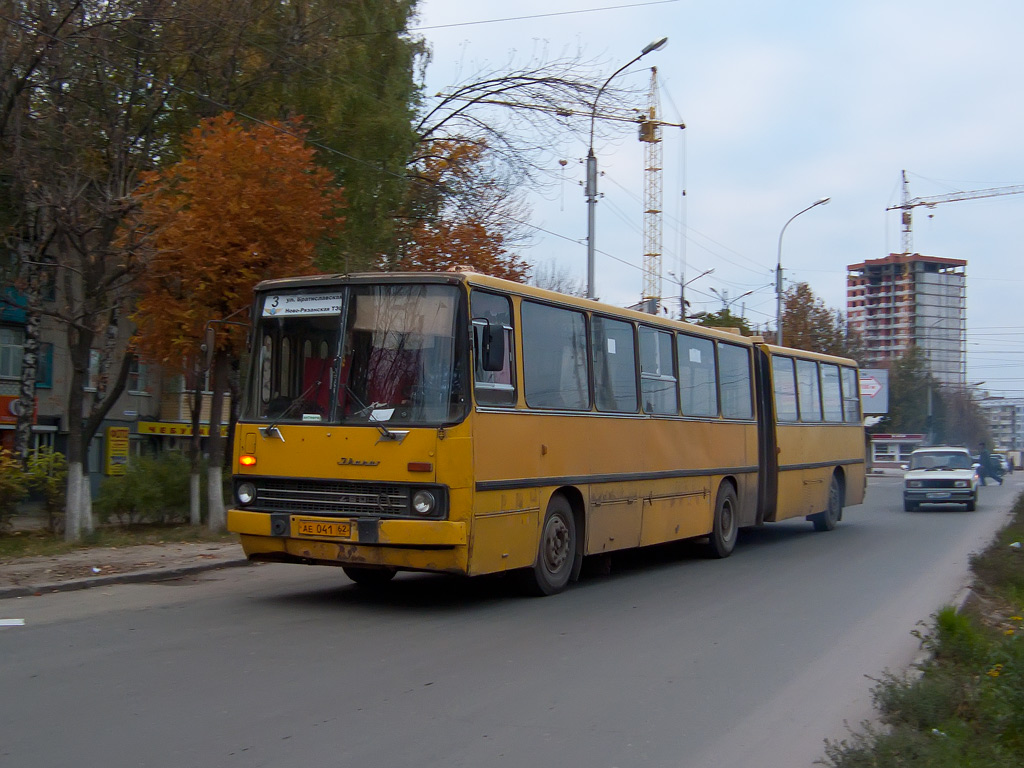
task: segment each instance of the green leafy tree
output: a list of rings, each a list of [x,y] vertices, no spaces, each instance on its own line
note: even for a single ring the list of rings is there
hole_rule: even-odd
[[[716,312],[701,312],[689,317],[687,321],[700,326],[724,328],[738,328],[744,336],[754,335],[753,330],[746,318],[734,315],[726,307]]]

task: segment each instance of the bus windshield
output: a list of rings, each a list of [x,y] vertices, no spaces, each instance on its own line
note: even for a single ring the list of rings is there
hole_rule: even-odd
[[[468,350],[465,312],[460,310],[460,292],[455,286],[435,284],[354,285],[333,290],[309,289],[261,295],[258,308],[257,345],[244,417],[275,422],[411,425],[436,425],[460,420],[466,411],[465,374]]]

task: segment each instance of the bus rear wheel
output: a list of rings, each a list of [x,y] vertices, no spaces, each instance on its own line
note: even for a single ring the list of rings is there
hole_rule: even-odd
[[[392,568],[376,567],[350,566],[346,565],[341,567],[346,576],[358,585],[366,587],[379,587],[391,581],[396,574],[396,570]]]
[[[837,526],[842,514],[843,498],[842,486],[837,475],[833,474],[830,484],[826,509],[822,512],[809,516],[815,531],[833,531]]]
[[[565,588],[570,579],[576,555],[577,545],[577,536],[576,525],[571,506],[564,496],[557,494],[550,499],[542,528],[535,565],[524,574],[526,590],[531,594],[541,596],[556,594]]]
[[[737,497],[732,485],[726,482],[719,489],[716,501],[713,523],[713,528],[709,537],[708,552],[714,558],[724,558],[729,556],[735,548],[738,533],[737,510]]]

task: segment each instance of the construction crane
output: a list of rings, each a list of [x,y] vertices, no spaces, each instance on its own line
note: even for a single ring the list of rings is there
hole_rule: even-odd
[[[652,67],[646,114],[639,126],[639,140],[645,144],[644,156],[643,237],[643,256],[642,261],[643,283],[642,301],[646,311],[656,315],[662,294],[662,231],[663,170],[662,123],[657,119],[660,106],[656,67]]]
[[[902,210],[902,252],[909,255],[913,250],[912,223],[912,209],[921,206],[932,207],[943,203],[992,197],[1024,193],[1024,185],[1001,187],[970,191],[963,191],[934,196],[910,198],[907,174],[903,169],[902,174],[902,200],[900,204],[888,207],[886,211]]]

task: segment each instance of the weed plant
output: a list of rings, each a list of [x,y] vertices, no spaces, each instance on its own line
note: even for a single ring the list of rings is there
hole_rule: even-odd
[[[986,551],[972,558],[975,600],[962,613],[949,606],[936,613],[933,631],[921,638],[929,657],[914,676],[885,675],[873,692],[874,703],[880,714],[881,725],[864,724],[862,731],[841,742],[826,744],[826,758],[821,764],[840,768],[1020,768],[1024,763],[1024,551],[1009,545],[1024,540],[1024,496],[1016,502],[1013,521]]]

